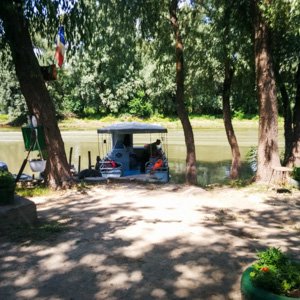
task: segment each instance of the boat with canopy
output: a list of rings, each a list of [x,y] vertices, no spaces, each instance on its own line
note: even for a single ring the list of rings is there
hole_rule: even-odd
[[[107,178],[128,177],[147,181],[147,177],[150,181],[169,182],[169,169],[167,155],[167,129],[160,125],[135,122],[121,122],[97,129],[98,137],[99,152],[102,159],[98,160],[98,165],[101,176]]]

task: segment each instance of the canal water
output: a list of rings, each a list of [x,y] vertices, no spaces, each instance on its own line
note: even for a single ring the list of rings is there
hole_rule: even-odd
[[[225,182],[227,180],[230,168],[231,158],[231,152],[224,129],[215,129],[204,128],[200,129],[194,129],[198,174],[198,182],[202,185]],[[96,155],[103,157],[103,152],[105,152],[105,148],[98,137],[96,130],[91,131],[62,131],[62,135],[65,145],[67,157],[69,158],[70,148],[73,147],[72,162],[77,170],[80,155],[81,159],[81,170],[87,168],[88,164],[88,152],[91,151],[92,164],[96,163]],[[24,145],[21,130],[17,131],[8,131],[0,130],[0,161],[6,162],[11,173],[17,174],[27,154]],[[186,150],[183,131],[179,129],[170,129],[167,136],[163,142],[164,149],[167,154],[169,160],[170,170],[173,182],[182,182],[184,178]],[[258,134],[256,129],[241,128],[235,130],[239,145],[243,161],[245,162],[246,155],[250,148],[257,145]],[[139,135],[134,142],[141,145],[149,142],[149,135]],[[243,169],[243,176],[247,177],[251,176],[251,168],[245,163]],[[24,173],[31,175],[33,174],[27,164]],[[38,153],[34,151],[29,158],[36,158]],[[281,148],[283,140],[282,131],[279,137]],[[154,142],[157,136],[151,135],[151,141]]]

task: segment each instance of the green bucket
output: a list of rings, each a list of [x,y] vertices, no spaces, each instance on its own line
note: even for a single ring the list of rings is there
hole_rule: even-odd
[[[24,144],[26,151],[33,150],[31,151],[38,150],[44,150],[46,149],[45,138],[43,127],[44,126],[38,126],[34,128],[27,126],[21,128],[23,137]],[[37,133],[37,138],[38,144],[36,141],[36,131]],[[31,146],[34,144],[33,148],[31,149]]]

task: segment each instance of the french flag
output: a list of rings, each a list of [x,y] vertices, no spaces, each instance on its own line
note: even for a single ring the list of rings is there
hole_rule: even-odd
[[[59,67],[61,68],[64,60],[65,48],[65,42],[64,31],[64,27],[62,26],[60,26],[58,30],[58,32],[56,40],[56,47],[55,58],[57,61]]]

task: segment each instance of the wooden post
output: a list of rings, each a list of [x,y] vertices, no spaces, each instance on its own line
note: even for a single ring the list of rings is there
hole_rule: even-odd
[[[81,156],[79,156],[78,161],[78,174],[80,172],[81,168]]]
[[[88,151],[88,168],[90,171],[91,167],[91,153],[92,152]]]
[[[69,164],[71,167],[72,157],[73,147],[70,148],[69,157]]]

